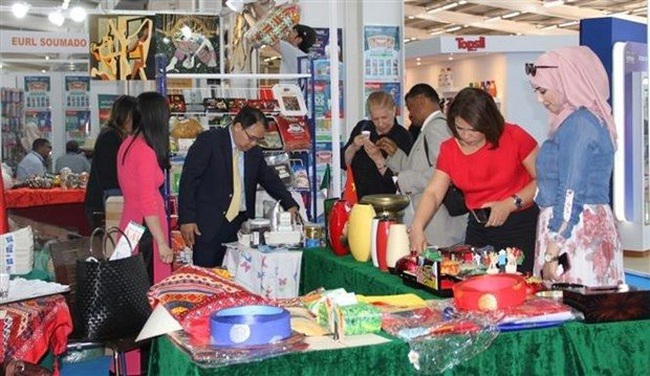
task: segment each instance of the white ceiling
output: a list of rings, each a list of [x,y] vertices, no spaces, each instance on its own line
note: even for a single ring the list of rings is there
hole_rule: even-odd
[[[430,38],[441,35],[556,35],[577,34],[580,30],[578,20],[585,18],[612,16],[624,18],[640,22],[647,23],[647,0],[568,0],[560,4],[556,2],[536,0],[404,0],[405,28],[405,42]],[[0,0],[0,30],[8,29],[12,30],[74,32],[84,30],[85,23],[76,24],[68,19],[61,29],[53,25],[47,19],[47,13],[62,4],[62,0]],[[70,0],[71,7],[78,3],[93,12],[112,9],[131,10],[156,9],[189,10],[194,8],[200,0]],[[49,56],[50,62],[45,62],[45,55],[8,54],[0,52],[0,62],[4,69],[37,71],[42,69],[51,70],[71,70],[69,60],[78,61],[87,60],[87,56],[76,56],[61,54],[57,56]],[[25,19],[18,20],[11,14],[11,5],[17,1],[26,1],[32,5],[32,11]],[[82,64],[76,64],[74,69],[80,70],[88,69]],[[201,3],[212,3],[205,0]]]

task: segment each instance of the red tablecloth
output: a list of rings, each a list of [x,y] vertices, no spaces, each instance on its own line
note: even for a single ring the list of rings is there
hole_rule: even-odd
[[[0,305],[0,334],[0,359],[14,358],[36,363],[50,350],[56,355],[62,354],[66,348],[68,335],[72,332],[73,326],[72,319],[63,295],[53,295],[53,296]]]
[[[38,206],[61,204],[83,203],[85,198],[85,189],[63,189],[59,188],[45,189],[18,188],[5,191],[6,209],[23,208]]]

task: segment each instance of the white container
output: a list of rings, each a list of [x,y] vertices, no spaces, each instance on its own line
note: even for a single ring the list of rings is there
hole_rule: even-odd
[[[392,224],[389,229],[387,245],[387,253],[386,257],[387,261],[387,266],[390,268],[394,268],[399,259],[410,254],[409,238],[408,236],[406,224]]]

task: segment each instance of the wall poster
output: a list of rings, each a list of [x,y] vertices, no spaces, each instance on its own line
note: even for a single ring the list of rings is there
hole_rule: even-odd
[[[166,71],[170,74],[179,73],[220,73],[219,44],[219,16],[171,14],[157,14],[156,19],[156,53],[166,55],[167,59]]]
[[[66,141],[73,140],[77,141],[81,146],[90,133],[90,112],[89,108],[90,78],[86,76],[65,76],[65,119]]]
[[[25,100],[25,140],[23,145],[27,151],[31,149],[31,143],[37,138],[51,138],[52,128],[50,102],[51,81],[49,76],[24,76]]]
[[[92,79],[103,80],[151,80],[155,78],[155,45],[153,38],[154,19],[150,16],[126,15],[94,15],[89,17],[88,23],[90,40],[89,49],[90,54],[89,73]]]
[[[400,38],[399,26],[364,26],[364,77],[366,81],[397,82],[401,81],[400,73],[401,69]]]

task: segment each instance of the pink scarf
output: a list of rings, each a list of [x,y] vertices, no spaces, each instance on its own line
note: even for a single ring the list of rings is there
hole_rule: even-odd
[[[574,46],[561,48],[543,54],[535,62],[535,66],[555,66],[559,68],[538,68],[535,76],[528,76],[533,86],[556,91],[563,99],[563,108],[558,114],[550,113],[549,118],[550,127],[549,134],[553,134],[566,118],[579,107],[585,107],[604,122],[610,134],[614,146],[616,149],[616,131],[611,109],[607,101],[610,95],[608,76],[598,56],[590,48],[583,46]]]

